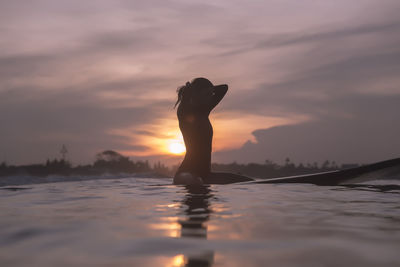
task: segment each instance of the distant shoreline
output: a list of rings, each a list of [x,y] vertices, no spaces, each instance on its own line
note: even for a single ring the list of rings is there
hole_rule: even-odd
[[[178,166],[169,167],[160,162],[151,165],[148,161],[135,161],[112,150],[106,150],[96,155],[96,159],[93,164],[73,166],[67,159],[58,159],[48,160],[42,164],[21,165],[21,166],[8,165],[4,162],[0,164],[0,186],[24,184],[29,183],[42,183],[64,181],[77,181],[93,179],[122,178],[131,177],[154,178],[170,178],[174,176]],[[262,164],[258,163],[240,164],[235,162],[228,164],[212,163],[211,170],[214,172],[228,172],[242,174],[250,177],[263,179],[294,176],[352,168],[360,166],[359,164],[343,164],[339,166],[333,161],[326,161],[319,165],[318,163],[296,164],[286,157],[285,164],[280,165],[268,160]]]

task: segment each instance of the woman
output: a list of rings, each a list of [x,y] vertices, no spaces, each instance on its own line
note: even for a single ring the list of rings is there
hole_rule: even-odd
[[[192,81],[177,89],[178,99],[175,106],[179,104],[177,111],[179,126],[183,136],[186,148],[186,153],[183,161],[177,171],[174,178],[174,184],[223,184],[247,181],[251,181],[252,179],[241,175],[226,173],[211,173],[211,162],[212,140],[213,130],[208,117],[213,108],[222,100],[228,89],[226,84],[214,86],[207,78],[197,78]]]

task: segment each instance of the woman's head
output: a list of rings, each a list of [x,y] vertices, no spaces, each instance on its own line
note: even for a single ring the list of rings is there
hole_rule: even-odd
[[[209,98],[212,97],[212,90],[214,86],[209,80],[205,78],[200,77],[194,79],[190,82],[187,82],[184,86],[178,87],[177,91],[178,97],[177,101],[174,106],[175,107],[180,103],[191,102],[189,103],[208,101]]]

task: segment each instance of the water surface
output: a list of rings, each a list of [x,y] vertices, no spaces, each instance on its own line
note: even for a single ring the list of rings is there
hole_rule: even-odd
[[[0,189],[0,266],[255,266],[400,266],[400,183],[396,181],[370,186],[365,185],[325,187],[295,184],[255,184],[217,185],[196,188],[168,185],[170,179],[127,178],[121,179],[97,180],[26,185],[4,188]]]

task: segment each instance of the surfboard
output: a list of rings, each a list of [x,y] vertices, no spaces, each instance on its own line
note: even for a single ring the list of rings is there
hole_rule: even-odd
[[[302,183],[319,185],[324,186],[330,186],[363,182],[374,180],[393,179],[400,179],[400,158],[393,159],[353,168],[335,171],[295,176],[277,178],[258,180],[246,183],[266,184],[289,183]]]

